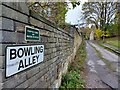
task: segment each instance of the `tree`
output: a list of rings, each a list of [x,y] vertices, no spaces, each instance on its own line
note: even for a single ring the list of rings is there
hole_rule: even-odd
[[[57,25],[62,28],[66,28],[64,27],[68,24],[65,23],[65,17],[67,10],[68,12],[67,2],[43,2],[45,3],[38,2],[34,2],[32,3],[28,3],[30,9],[34,11],[48,19],[53,22]],[[70,2],[73,6],[73,8],[80,4],[79,2],[75,2],[77,1],[75,0],[73,3],[72,0],[69,0],[72,2]]]
[[[117,5],[117,17],[118,29],[118,35],[120,35],[120,29],[119,31],[120,27],[120,0],[118,0],[119,2]]]
[[[89,25],[89,23],[95,24],[95,25],[98,30],[99,26],[101,30],[105,30],[106,28],[105,29],[104,25],[108,25],[114,20],[114,16],[116,12],[117,8],[117,3],[113,2],[85,2],[87,3],[83,4],[82,11],[83,9],[84,20],[85,18]]]
[[[93,25],[94,23],[97,29],[98,27],[98,22],[100,18],[100,6],[98,2],[85,2],[85,5],[84,3],[82,8],[83,12],[83,16],[84,15],[83,17],[89,25],[91,22]]]
[[[38,13],[48,19],[52,21],[54,21],[54,23],[58,25],[63,25],[61,24],[65,23],[65,15],[67,11],[67,7],[66,9],[67,5],[67,3],[61,2],[56,2],[58,3],[54,2],[50,2],[46,3],[47,2],[42,3],[38,2],[33,2],[35,3],[30,3],[29,8],[34,11]]]
[[[86,19],[87,23],[90,24],[95,24],[95,25],[98,30],[99,27],[101,31],[102,29],[103,33],[102,35],[103,39],[104,42],[104,38],[107,36],[109,36],[108,32],[111,31],[109,29],[108,28],[110,24],[114,21],[116,12],[117,10],[117,3],[115,2],[107,2],[107,0],[106,0],[102,2],[87,2],[83,5],[82,9],[83,11],[84,19]],[[108,30],[110,31],[106,31]]]

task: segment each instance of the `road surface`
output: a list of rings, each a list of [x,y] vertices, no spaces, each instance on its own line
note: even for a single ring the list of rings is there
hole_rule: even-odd
[[[118,69],[118,59],[119,57],[113,53],[112,53],[97,45],[90,41],[86,41],[86,46],[87,56],[86,60],[87,68],[87,81],[86,88],[105,88],[109,90],[112,89],[110,90],[117,88],[118,88],[118,76],[119,78]],[[108,62],[110,63],[111,67],[110,69],[108,65],[103,59],[103,58]],[[98,51],[99,53],[96,52]],[[99,54],[101,55],[98,55]]]

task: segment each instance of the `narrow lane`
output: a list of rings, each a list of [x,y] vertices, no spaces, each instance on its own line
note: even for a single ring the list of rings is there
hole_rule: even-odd
[[[86,62],[88,71],[87,75],[88,73],[87,78],[87,83],[86,88],[109,88],[107,89],[114,88],[118,88],[118,80],[117,76],[112,73],[114,72],[111,72],[104,61],[102,60],[101,59],[98,55],[96,51],[91,45],[93,45],[93,43],[88,41],[86,41],[86,47],[87,55]],[[96,46],[95,48],[97,48]]]
[[[117,75],[118,75],[119,69],[118,64],[120,63],[119,59],[120,57],[117,55],[99,46],[98,45],[91,42],[89,42],[92,46],[96,48],[96,50],[97,50],[101,53],[102,57],[112,63],[112,66],[110,66],[114,69],[114,73]]]

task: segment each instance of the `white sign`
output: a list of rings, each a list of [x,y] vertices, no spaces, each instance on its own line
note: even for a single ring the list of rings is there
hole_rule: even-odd
[[[27,46],[10,46],[6,47],[6,77],[8,77],[24,70],[38,64],[43,61],[44,55],[44,45],[31,45]]]

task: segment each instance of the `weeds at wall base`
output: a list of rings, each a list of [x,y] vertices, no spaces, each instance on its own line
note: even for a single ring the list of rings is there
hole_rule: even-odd
[[[86,57],[85,42],[83,41],[78,50],[76,54],[75,60],[72,62],[71,63],[68,67],[68,72],[64,75],[62,77],[62,81],[61,85],[59,89],[62,90],[71,88],[77,90],[75,89],[80,89],[81,90],[85,88],[85,80],[84,80],[82,75],[80,74],[83,73],[85,68],[84,67],[84,62]]]

